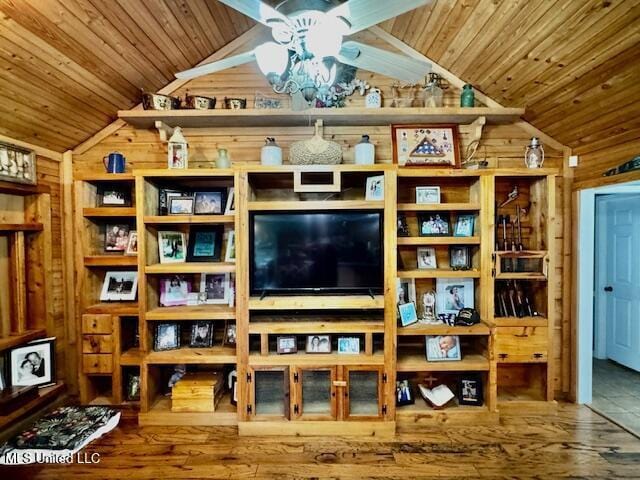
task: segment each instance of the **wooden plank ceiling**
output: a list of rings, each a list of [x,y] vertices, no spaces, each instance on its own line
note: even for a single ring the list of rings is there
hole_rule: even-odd
[[[383,28],[506,106],[527,107],[526,119],[551,136],[583,153],[640,137],[640,89],[636,83],[640,69],[640,2],[633,0],[435,0],[432,4],[382,24]],[[142,90],[155,91],[172,81],[174,73],[192,66],[253,26],[253,21],[213,0],[0,0],[0,134],[60,151],[74,147],[112,121],[118,109],[127,109],[139,102]]]

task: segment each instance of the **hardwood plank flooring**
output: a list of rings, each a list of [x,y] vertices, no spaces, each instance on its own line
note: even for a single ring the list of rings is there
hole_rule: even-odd
[[[141,427],[124,421],[117,430],[86,448],[85,453],[100,453],[100,465],[80,464],[26,467],[0,467],[0,479],[125,479],[129,480],[218,478],[285,479],[319,478],[360,479],[374,478],[397,479],[429,478],[534,479],[563,478],[597,479],[640,478],[640,440],[584,406],[560,404],[556,416],[522,416],[502,417],[498,426],[447,426],[429,427],[399,422],[397,435],[393,438],[238,437],[236,427]]]

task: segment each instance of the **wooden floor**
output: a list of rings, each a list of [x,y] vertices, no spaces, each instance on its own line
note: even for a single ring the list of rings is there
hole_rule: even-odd
[[[125,424],[86,450],[101,453],[101,464],[37,467],[13,467],[0,470],[0,479],[86,479],[103,478],[125,480],[145,479],[246,478],[276,479],[311,478],[385,478],[402,479],[425,478],[458,478],[527,479],[572,478],[591,479],[640,478],[640,440],[586,408],[561,404],[557,417],[503,417],[500,425],[480,427],[418,427],[408,424],[400,425],[398,436],[385,442],[375,438],[238,438],[235,428],[139,427]]]

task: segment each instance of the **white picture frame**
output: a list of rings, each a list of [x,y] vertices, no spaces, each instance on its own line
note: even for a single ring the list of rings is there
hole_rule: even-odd
[[[355,355],[360,354],[360,339],[357,337],[338,337],[338,349],[337,353],[340,354],[351,355]]]
[[[230,187],[228,191],[224,213],[224,215],[234,215],[235,213],[235,189],[234,187]]]
[[[475,288],[474,278],[462,278],[458,279],[444,278],[440,278],[436,280],[436,308],[437,314],[457,315],[460,309],[465,308],[474,308]]]
[[[177,231],[158,231],[159,260],[161,264],[178,263],[185,263],[187,255],[187,245],[185,233]]]
[[[436,269],[437,267],[436,249],[433,247],[421,247],[416,249],[417,259],[417,269]]]
[[[227,235],[226,243],[225,248],[225,262],[230,263],[235,263],[235,230],[230,230]]]
[[[229,304],[230,284],[230,273],[202,273],[201,276],[200,292],[205,294],[205,304]]]
[[[368,177],[366,180],[366,184],[365,201],[384,201],[384,175],[380,175],[378,176]]]
[[[459,336],[455,335],[440,335],[436,336],[425,336],[425,353],[428,362],[439,361],[460,361],[462,358],[461,346]]]
[[[441,204],[441,191],[439,186],[420,186],[415,188],[416,192],[416,204]]]
[[[100,297],[100,301],[135,301],[137,294],[138,275],[137,271],[106,271]]]

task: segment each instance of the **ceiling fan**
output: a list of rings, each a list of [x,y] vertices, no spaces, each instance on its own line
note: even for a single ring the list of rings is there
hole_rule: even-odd
[[[429,3],[433,0],[349,0],[343,3],[337,0],[285,0],[274,8],[259,0],[218,0],[272,29],[272,41],[264,42],[253,50],[177,73],[176,78],[191,79],[255,61],[276,92],[294,94],[301,93],[307,101],[313,100],[319,93],[331,87],[336,80],[338,66],[342,64],[380,74],[413,84],[421,81],[431,68],[429,63],[381,49],[356,41],[343,41],[343,37],[351,35],[384,21]]]

